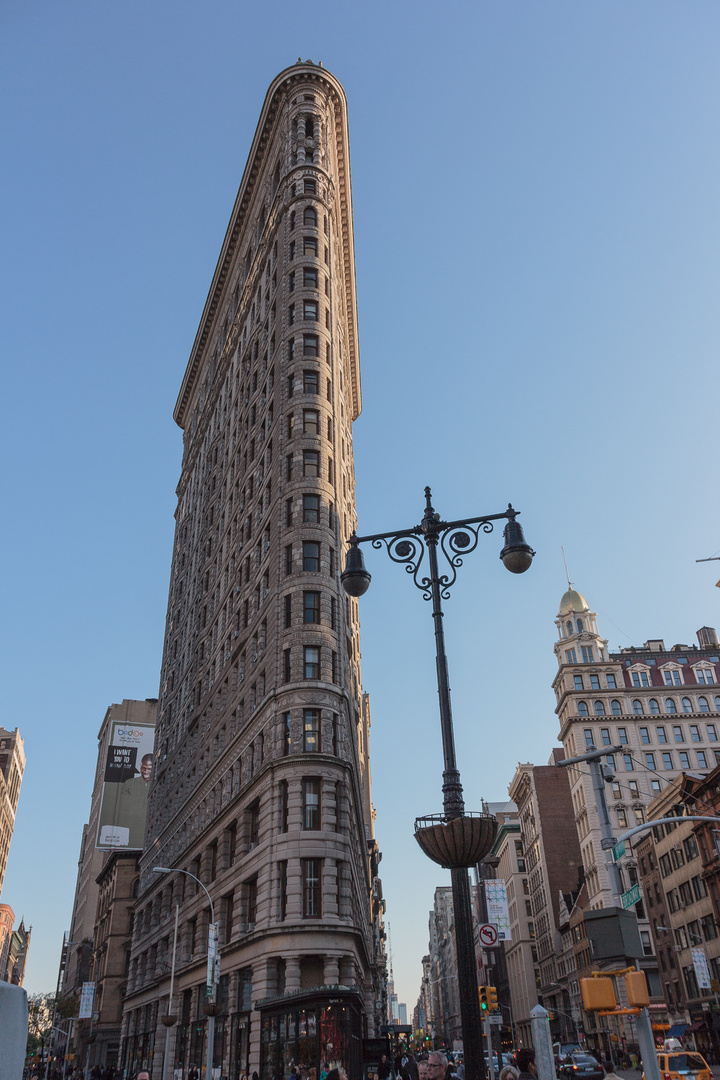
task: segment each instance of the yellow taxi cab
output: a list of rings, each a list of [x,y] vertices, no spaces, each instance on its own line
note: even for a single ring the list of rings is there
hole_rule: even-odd
[[[662,1080],[713,1080],[713,1074],[710,1067],[701,1054],[695,1051],[673,1050],[671,1051],[658,1051],[657,1056]],[[642,1080],[646,1079],[643,1071]]]

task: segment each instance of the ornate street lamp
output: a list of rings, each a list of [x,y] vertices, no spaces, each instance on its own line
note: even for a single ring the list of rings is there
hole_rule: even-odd
[[[370,542],[375,549],[385,547],[392,561],[403,564],[426,600],[431,600],[435,632],[438,688],[444,760],[443,781],[443,814],[425,816],[415,820],[415,838],[429,859],[451,870],[460,1006],[466,1080],[479,1080],[485,1073],[481,1041],[481,1020],[475,963],[468,870],[491,850],[497,831],[497,823],[491,815],[466,812],[455,752],[447,661],[445,649],[441,600],[448,599],[464,557],[476,548],[481,534],[493,532],[493,520],[505,520],[504,545],[499,557],[511,573],[524,573],[530,566],[535,553],[526,542],[515,511],[510,504],[505,512],[466,520],[442,521],[432,506],[430,487],[425,487],[426,507],[421,524],[401,531],[360,537],[352,534],[341,582],[349,596],[360,597],[367,591],[372,577],[365,567],[360,544]],[[446,560],[450,571],[440,574],[438,560],[438,546]],[[429,575],[420,575],[426,547],[428,552]]]

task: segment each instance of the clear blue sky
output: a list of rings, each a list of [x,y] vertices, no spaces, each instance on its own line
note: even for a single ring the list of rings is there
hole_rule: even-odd
[[[0,11],[0,199],[3,510],[2,725],[21,728],[29,759],[2,900],[34,925],[27,989],[53,988],[62,934],[69,922],[82,825],[87,820],[99,725],[109,702],[157,695],[181,440],[171,414],[266,89],[276,74],[299,57],[321,60],[345,85],[349,103],[364,411],[355,428],[360,530],[379,531],[419,521],[424,484],[432,484],[441,515],[460,518],[516,505],[538,556],[530,574],[512,578],[498,560],[500,536],[487,537],[468,560],[445,614],[457,741],[469,809],[504,797],[517,760],[546,762],[557,735],[552,691],[554,618],[565,585],[560,545],[612,648],[658,636],[692,644],[697,627],[720,624],[719,563],[695,564],[720,549],[717,448],[720,251],[720,8],[714,0],[549,0],[258,4],[183,0],[6,0]],[[371,696],[374,794],[398,994],[413,1009],[434,887],[450,877],[424,859],[411,835],[415,815],[440,810],[440,747],[430,610],[399,567],[371,551],[372,588],[362,602],[364,683]]]

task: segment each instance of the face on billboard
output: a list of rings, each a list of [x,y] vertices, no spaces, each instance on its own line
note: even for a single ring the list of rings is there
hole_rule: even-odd
[[[151,725],[132,725],[116,722],[112,726],[105,767],[100,817],[96,846],[103,849],[118,848],[143,848],[148,792],[152,776],[155,727]]]

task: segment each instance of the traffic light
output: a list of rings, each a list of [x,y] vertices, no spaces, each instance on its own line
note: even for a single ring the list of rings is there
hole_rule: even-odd
[[[497,990],[494,986],[486,986],[488,1008],[491,1010],[498,1010]]]
[[[581,978],[580,983],[584,1010],[588,1012],[595,1010],[616,1009],[616,1003],[613,979],[609,977],[600,977],[596,978]]]
[[[645,972],[637,970],[625,974],[624,979],[626,994],[629,1006],[634,1007],[643,1008],[649,1005],[649,996]]]
[[[487,1013],[489,1009],[488,992],[488,987],[483,985],[479,987],[480,1009],[483,1014]]]

